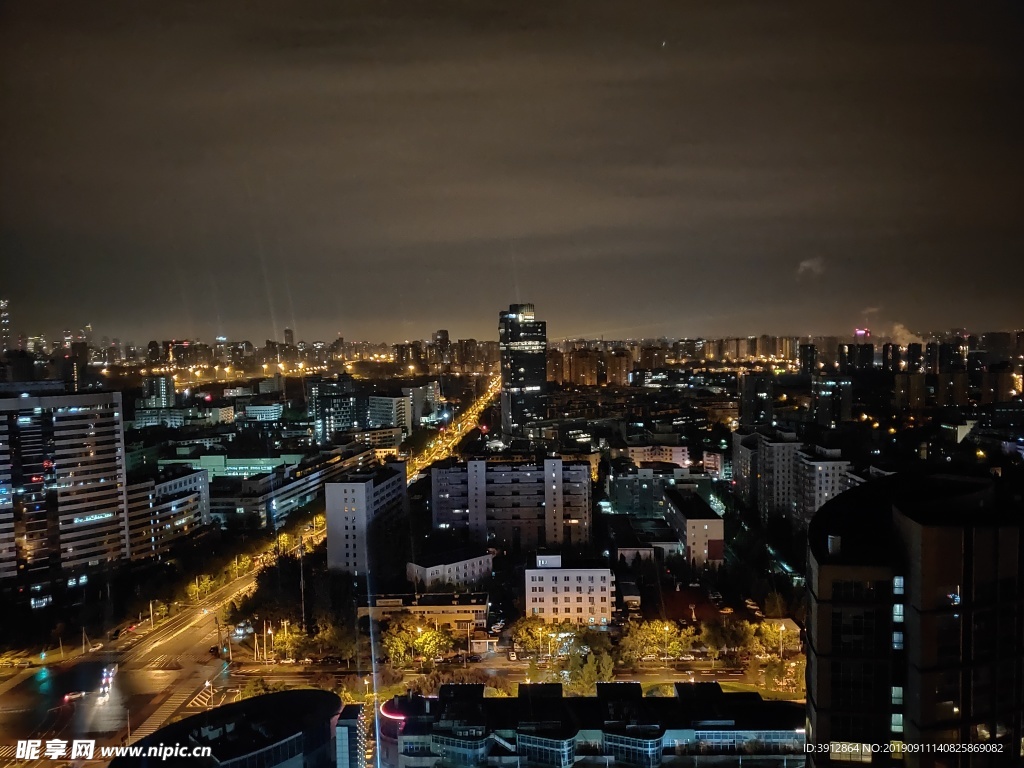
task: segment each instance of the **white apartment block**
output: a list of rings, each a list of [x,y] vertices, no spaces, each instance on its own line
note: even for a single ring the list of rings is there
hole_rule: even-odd
[[[247,405],[245,408],[245,417],[250,420],[259,421],[279,421],[283,417],[284,407],[281,403],[273,403],[275,404],[255,405]]]
[[[847,475],[851,467],[850,461],[842,460],[840,450],[813,447],[797,452],[796,459],[800,489],[794,523],[806,527],[814,513],[826,502],[847,489]]]
[[[366,573],[369,566],[367,538],[369,526],[374,519],[400,510],[406,501],[406,473],[402,464],[386,467],[377,467],[354,472],[337,482],[325,484],[328,568],[353,574]]]
[[[769,434],[757,433],[758,455],[757,502],[762,520],[766,521],[773,516],[793,517],[796,513],[799,495],[796,467],[796,456],[802,446],[795,433],[776,430]]]
[[[560,555],[537,555],[536,568],[525,570],[525,604],[526,615],[539,617],[547,623],[558,623],[565,622],[604,627],[611,623],[615,602],[615,580],[612,571],[607,568],[563,568]]]
[[[493,555],[490,551],[463,551],[423,555],[407,565],[406,578],[421,589],[429,589],[439,584],[446,584],[458,587],[469,587],[492,575]]]
[[[538,463],[504,463],[475,460],[449,467],[432,468],[432,511],[434,528],[465,528],[476,542],[504,546],[519,550],[582,544],[589,541],[591,533],[591,479],[589,462],[566,462],[557,458]]]
[[[631,446],[626,449],[630,458],[637,466],[642,462],[661,462],[675,464],[681,467],[689,467],[691,463],[688,446],[682,445],[649,445],[647,446]]]

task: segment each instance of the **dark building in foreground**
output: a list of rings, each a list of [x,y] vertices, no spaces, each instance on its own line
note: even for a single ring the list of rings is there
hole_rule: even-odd
[[[914,766],[1017,766],[1024,762],[1024,545],[1021,532],[1024,509],[1020,482],[987,477],[895,475],[866,484],[839,495],[820,509],[809,526],[807,655],[808,744],[830,745],[831,755],[811,753],[810,765],[825,766],[841,762]],[[923,753],[907,749],[897,761],[890,752],[865,752],[863,745],[885,745],[894,750],[918,744],[933,745],[975,744],[992,751]]]
[[[529,423],[543,418],[542,405],[547,377],[546,349],[547,345],[546,323],[536,319],[534,306],[530,304],[515,304],[499,314],[499,341],[501,356],[501,398],[502,432],[505,439],[528,436]]]
[[[331,692],[313,689],[301,689],[268,694],[215,708],[168,725],[132,744],[147,751],[153,746],[157,751],[137,757],[119,757],[110,763],[111,768],[147,768],[151,766],[186,765],[202,768],[212,766],[230,768],[365,768],[366,722],[361,704],[343,705],[339,697]],[[167,757],[160,749],[165,745],[187,748],[189,755]],[[196,748],[206,748],[207,756],[197,756]]]
[[[567,768],[578,762],[600,766],[619,765],[652,768],[663,765],[693,766],[693,755],[724,755],[734,759],[753,756],[778,756],[775,765],[803,765],[804,733],[804,707],[793,702],[765,701],[756,693],[724,693],[717,683],[676,683],[674,696],[644,697],[641,683],[598,683],[596,697],[563,697],[561,684],[520,684],[517,698],[485,697],[483,685],[443,685],[436,699],[410,694],[385,701],[380,708],[378,749],[382,768],[433,768],[437,766],[541,766]],[[773,764],[763,758],[756,765]]]

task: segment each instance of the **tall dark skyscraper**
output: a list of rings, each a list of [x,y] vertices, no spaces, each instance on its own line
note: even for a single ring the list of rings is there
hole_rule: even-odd
[[[1021,765],[1024,721],[1024,681],[1021,595],[1024,555],[1020,488],[1003,479],[950,476],[895,475],[849,490],[823,506],[810,523],[808,565],[807,671],[808,743],[831,746],[829,754],[809,753],[808,766],[858,763],[931,767]],[[905,744],[988,745],[988,750],[971,753],[906,751],[899,763],[891,753],[872,752],[872,744],[898,751]]]
[[[502,432],[505,438],[528,436],[528,425],[542,417],[542,400],[546,383],[546,322],[535,319],[535,310],[532,304],[514,304],[499,314],[499,341],[501,356],[502,387],[501,392]]]
[[[851,420],[852,416],[852,383],[851,379],[841,375],[821,375],[812,380],[812,401],[815,421],[819,426],[829,429],[836,429],[840,423]]]
[[[818,358],[816,345],[812,344],[799,344],[799,362],[801,375],[814,375],[818,370]]]
[[[294,333],[293,329],[289,328],[285,328],[283,333],[284,337],[284,343],[289,346],[294,346]]]
[[[758,374],[745,374],[740,379],[740,427],[750,427],[771,426],[773,418],[773,379],[770,375]]]
[[[0,299],[0,355],[12,348],[11,331],[9,313],[9,301],[6,299]]]

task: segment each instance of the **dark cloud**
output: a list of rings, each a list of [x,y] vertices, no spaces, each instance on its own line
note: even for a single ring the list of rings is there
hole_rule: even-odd
[[[99,332],[143,341],[152,336],[228,334],[262,339],[291,324],[303,338],[406,338],[447,326],[455,336],[495,337],[496,311],[514,300],[534,301],[554,336],[822,332],[849,329],[869,306],[883,306],[910,327],[1020,325],[1016,286],[1021,279],[1024,130],[1020,12],[1007,4],[962,5],[679,2],[372,2],[221,0],[150,5],[124,0],[41,0],[0,6],[0,251],[17,329],[33,332],[92,322]]]

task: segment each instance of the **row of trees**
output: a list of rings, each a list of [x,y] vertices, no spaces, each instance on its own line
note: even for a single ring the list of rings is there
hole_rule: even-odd
[[[431,659],[446,655],[453,649],[455,642],[447,627],[434,627],[424,626],[423,620],[403,611],[391,617],[381,637],[381,644],[392,665],[397,666],[403,665],[419,656]]]

